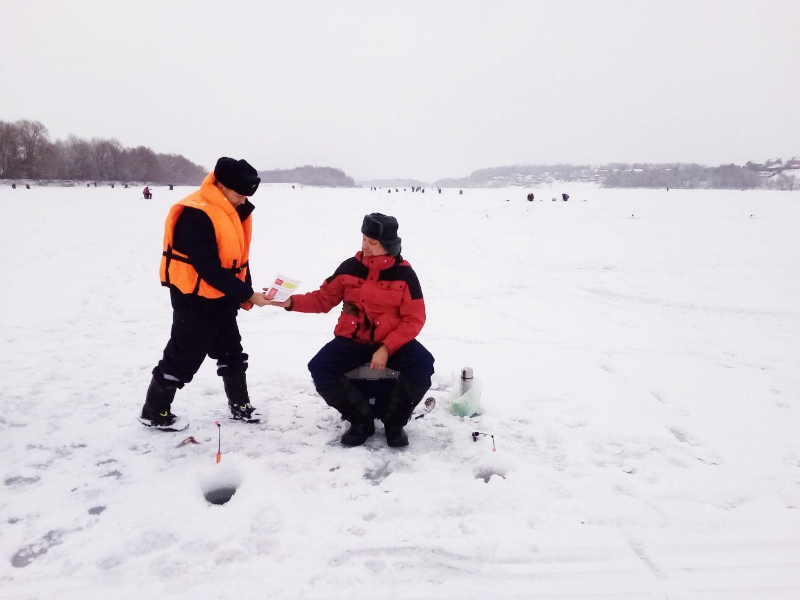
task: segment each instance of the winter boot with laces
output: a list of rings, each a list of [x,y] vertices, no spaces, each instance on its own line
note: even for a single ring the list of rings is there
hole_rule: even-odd
[[[150,383],[147,393],[146,398],[139,421],[145,426],[167,431],[178,431],[184,429],[188,426],[188,421],[179,417],[171,412],[170,408],[176,392],[176,388],[169,388],[161,385],[154,377]]]
[[[223,375],[222,378],[231,414],[231,419],[251,423],[261,423],[262,416],[255,407],[251,406],[247,386],[245,372],[241,372],[230,375]]]

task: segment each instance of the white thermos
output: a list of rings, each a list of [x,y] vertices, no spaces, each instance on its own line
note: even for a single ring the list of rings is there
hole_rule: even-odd
[[[473,369],[469,367],[464,367],[461,371],[461,378],[460,389],[461,395],[465,394],[472,386],[473,382]]]
[[[450,409],[456,415],[462,417],[471,417],[480,413],[480,382],[473,379],[473,369],[465,366],[461,371],[459,387],[453,389],[453,393],[459,392],[450,402]]]

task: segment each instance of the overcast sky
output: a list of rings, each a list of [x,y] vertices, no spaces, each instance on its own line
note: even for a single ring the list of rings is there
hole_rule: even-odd
[[[491,0],[313,1],[231,0],[0,0],[0,120],[33,119],[48,127],[51,141],[69,136],[115,138],[125,146],[145,145],[157,152],[177,153],[209,168],[221,154],[246,159],[259,169],[290,168],[306,164],[339,167],[357,180],[390,177],[432,179],[465,176],[478,168],[515,164],[691,161],[709,165],[800,155],[800,0]]]

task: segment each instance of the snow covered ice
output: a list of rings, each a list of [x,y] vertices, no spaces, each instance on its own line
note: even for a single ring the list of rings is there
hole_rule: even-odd
[[[268,418],[257,426],[229,422],[221,380],[208,359],[193,382],[178,393],[172,410],[192,421],[188,430],[172,434],[145,429],[137,421],[150,376],[167,340],[171,321],[170,301],[157,276],[167,208],[194,188],[154,188],[154,200],[142,201],[139,190],[103,187],[15,189],[1,185],[2,383],[0,390],[0,598],[9,599],[177,598],[388,599],[800,599],[800,192],[621,190],[571,186],[535,189],[536,201],[527,203],[524,188],[426,193],[263,186],[255,196],[253,264],[255,283],[267,286],[278,272],[298,278],[309,292],[359,248],[362,214],[377,211],[398,216],[405,256],[421,278],[429,318],[419,340],[437,357],[434,388],[455,384],[462,367],[472,367],[481,384],[481,415],[462,419],[447,410],[447,390],[435,391],[437,408],[408,425],[410,447],[387,449],[381,425],[363,448],[345,448],[337,442],[346,427],[315,393],[305,364],[331,336],[336,315],[292,314],[269,306],[240,314],[252,401]],[[229,502],[213,506],[203,496],[216,485],[236,490]],[[220,423],[222,461],[216,465],[217,419]]]

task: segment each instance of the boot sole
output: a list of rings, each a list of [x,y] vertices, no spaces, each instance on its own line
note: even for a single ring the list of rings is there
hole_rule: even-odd
[[[230,415],[229,420],[235,422],[241,422],[251,424],[258,424],[262,422],[262,417],[257,417],[249,419],[239,418],[231,416]]]
[[[357,443],[349,443],[347,442],[343,439],[340,440],[341,444],[347,447],[357,447],[363,445],[368,439],[373,436],[375,432],[374,431],[368,435],[362,440]]]
[[[409,446],[409,442],[407,441],[397,444],[399,443],[389,443],[387,440],[387,446],[394,448],[398,448],[405,447]]]
[[[176,416],[175,421],[170,425],[160,425],[154,424],[151,420],[140,417],[138,419],[141,424],[151,429],[156,429],[161,431],[172,432],[182,431],[189,427],[189,422],[188,418]]]

